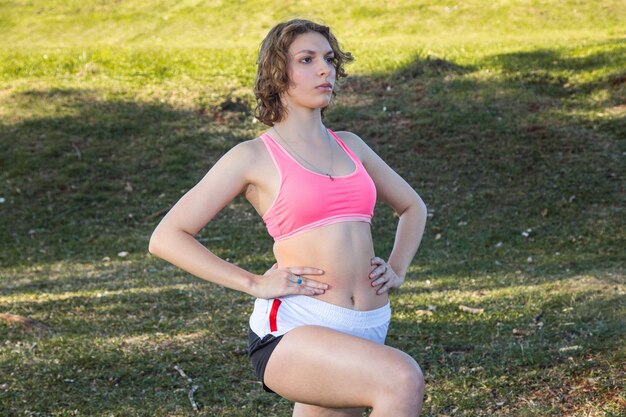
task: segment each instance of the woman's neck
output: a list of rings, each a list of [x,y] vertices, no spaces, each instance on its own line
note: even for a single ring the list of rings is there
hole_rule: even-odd
[[[325,128],[321,118],[321,113],[320,109],[290,109],[286,119],[274,124],[274,129],[277,130],[283,139],[291,143],[300,143],[313,144],[318,143],[322,144],[327,142],[327,138]]]

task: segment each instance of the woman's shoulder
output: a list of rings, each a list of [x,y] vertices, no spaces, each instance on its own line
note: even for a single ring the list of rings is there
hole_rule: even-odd
[[[334,131],[334,132],[342,141],[348,145],[361,146],[366,146],[365,142],[361,137],[354,133],[349,131]]]
[[[361,159],[362,159],[365,152],[367,151],[368,147],[364,140],[360,137],[354,133],[349,131],[333,131],[344,143],[354,153]]]
[[[227,153],[237,157],[239,159],[255,159],[264,154],[265,152],[265,147],[260,135],[258,137],[241,142],[232,147]]]
[[[226,152],[220,161],[227,168],[239,173],[250,180],[264,174],[267,169],[272,163],[271,158],[260,136],[255,138],[243,141],[235,145]]]

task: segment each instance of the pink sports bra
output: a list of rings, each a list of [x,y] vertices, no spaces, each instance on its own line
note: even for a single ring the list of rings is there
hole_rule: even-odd
[[[263,217],[269,234],[277,241],[286,239],[322,226],[340,222],[355,221],[371,223],[376,199],[376,189],[373,181],[360,161],[346,145],[329,128],[329,131],[343,150],[347,153],[355,165],[355,170],[348,175],[331,177],[306,169],[299,163],[277,142],[268,133],[262,134],[261,139],[267,148],[279,172],[280,182],[277,196]]]

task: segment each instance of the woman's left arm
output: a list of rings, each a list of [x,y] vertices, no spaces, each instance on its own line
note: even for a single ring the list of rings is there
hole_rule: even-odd
[[[381,294],[392,288],[397,288],[404,282],[407,271],[420,244],[426,224],[427,212],[426,205],[416,191],[399,175],[382,160],[366,143],[357,136],[350,133],[348,140],[352,149],[357,150],[362,162],[375,184],[378,196],[383,201],[390,205],[399,217],[393,248],[387,262],[380,258],[376,257],[372,259],[372,266],[376,265],[370,275],[373,287],[379,287],[376,293]]]

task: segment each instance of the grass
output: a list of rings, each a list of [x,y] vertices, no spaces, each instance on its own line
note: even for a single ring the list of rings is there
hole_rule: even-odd
[[[330,127],[356,131],[418,190],[430,208],[425,240],[410,270],[410,281],[393,296],[394,314],[387,343],[410,353],[424,368],[428,386],[424,416],[619,416],[624,414],[625,283],[623,257],[626,236],[624,170],[626,120],[626,49],[623,2],[437,2],[391,2],[384,8],[357,2],[317,2],[345,46],[358,58],[327,118]],[[290,404],[260,390],[245,356],[247,317],[252,307],[250,298],[196,279],[146,254],[147,238],[164,212],[232,145],[256,136],[262,129],[251,117],[255,48],[272,23],[311,8],[307,2],[292,2],[280,9],[261,1],[222,3],[128,1],[124,2],[0,2],[0,198],[0,311],[39,320],[40,326],[0,322],[0,414],[11,416],[139,416],[144,415],[289,416]],[[240,197],[201,232],[199,239],[221,256],[259,274],[272,263],[271,241],[253,210]],[[386,256],[392,247],[395,219],[389,208],[379,205],[373,226],[377,254]],[[192,384],[200,410],[195,414],[187,396]],[[460,305],[484,309],[480,315],[464,312]],[[194,381],[190,383],[173,368],[178,365]]]

